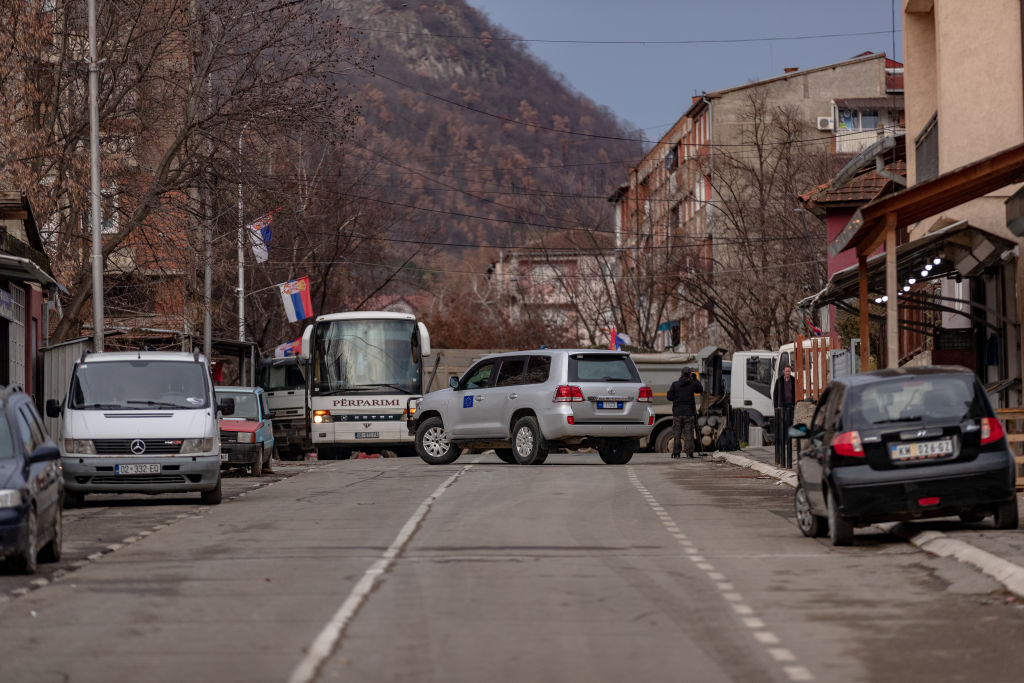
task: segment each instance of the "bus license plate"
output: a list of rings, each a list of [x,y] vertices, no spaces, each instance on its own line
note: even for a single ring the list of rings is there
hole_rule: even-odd
[[[597,401],[597,409],[623,409],[623,402],[619,401]]]
[[[355,438],[359,439],[360,438],[379,438],[379,432],[355,432]]]
[[[159,474],[162,467],[158,464],[119,464],[115,466],[115,474],[120,475],[145,474]]]

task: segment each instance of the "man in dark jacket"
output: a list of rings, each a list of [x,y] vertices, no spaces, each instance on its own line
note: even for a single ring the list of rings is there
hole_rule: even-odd
[[[777,435],[776,442],[776,466],[791,467],[792,461],[792,440],[788,438],[787,433],[794,420],[794,409],[796,401],[795,380],[793,376],[791,367],[787,365],[783,369],[783,374],[776,382],[773,393],[773,403],[775,410],[775,415]]]
[[[670,387],[666,395],[673,405],[673,432],[674,438],[672,458],[679,458],[685,439],[685,449],[687,458],[693,458],[696,415],[696,401],[695,396],[702,393],[702,385],[693,372],[692,368],[684,367],[679,378]]]

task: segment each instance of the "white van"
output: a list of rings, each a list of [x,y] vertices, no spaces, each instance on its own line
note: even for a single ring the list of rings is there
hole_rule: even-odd
[[[68,507],[81,505],[87,493],[138,493],[201,492],[202,502],[215,505],[221,501],[219,410],[229,416],[233,411],[233,400],[224,398],[218,406],[207,359],[199,353],[139,351],[86,353],[75,363],[68,392],[63,401],[47,400],[46,411],[50,417],[63,417],[60,443],[65,484],[65,502]]]

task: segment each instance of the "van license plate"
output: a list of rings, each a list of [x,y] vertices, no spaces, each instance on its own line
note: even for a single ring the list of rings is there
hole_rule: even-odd
[[[890,449],[892,460],[908,460],[936,458],[953,452],[953,444],[951,439],[947,438],[941,440],[921,442],[893,444]]]
[[[619,401],[618,402],[612,401],[597,401],[597,409],[623,409],[623,402]]]
[[[158,464],[119,464],[115,466],[115,474],[120,475],[143,474],[159,474],[162,467]]]
[[[355,438],[379,438],[379,432],[355,432]]]

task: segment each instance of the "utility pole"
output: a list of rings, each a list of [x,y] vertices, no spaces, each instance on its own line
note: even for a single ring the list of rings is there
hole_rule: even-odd
[[[103,252],[101,222],[101,203],[99,145],[98,73],[99,69],[96,34],[97,26],[96,0],[88,0],[88,23],[90,56],[89,63],[90,149],[91,173],[92,260],[93,318],[94,341],[93,350],[100,353],[104,350]]]

